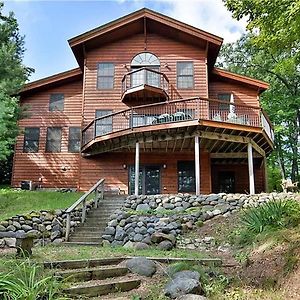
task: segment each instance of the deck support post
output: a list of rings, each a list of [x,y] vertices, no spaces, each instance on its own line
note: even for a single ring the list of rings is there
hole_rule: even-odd
[[[139,142],[136,142],[135,157],[135,195],[138,196],[139,190]]]
[[[196,195],[200,195],[200,158],[199,137],[197,134],[195,137],[195,171],[196,189]]]
[[[248,154],[248,163],[249,181],[249,188],[250,194],[255,194],[255,185],[254,178],[253,161],[253,157],[252,144],[250,143],[249,142],[247,146]]]
[[[268,183],[268,174],[267,163],[267,159],[265,155],[263,158],[264,171],[264,175],[265,183],[264,181],[265,186],[264,184],[265,192],[267,193],[269,192]]]

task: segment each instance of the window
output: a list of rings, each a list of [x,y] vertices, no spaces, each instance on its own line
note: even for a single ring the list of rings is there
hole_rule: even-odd
[[[193,62],[177,62],[177,88],[180,89],[190,89],[194,88],[194,69]]]
[[[38,128],[25,128],[24,137],[23,152],[30,153],[38,152],[39,148],[39,141],[40,129]]]
[[[195,192],[195,166],[195,162],[193,161],[178,161],[177,170],[178,168],[178,192]]]
[[[114,85],[114,65],[113,63],[109,63],[105,62],[107,63],[99,63],[98,66],[97,89],[113,89]]]
[[[230,93],[225,93],[221,94],[218,94],[218,100],[225,102],[226,102],[230,103],[231,95]],[[219,105],[219,109],[224,111],[224,110],[228,111],[229,109],[229,104],[225,103],[220,103]]]
[[[47,129],[47,133],[46,148],[46,152],[61,152],[61,146],[62,128],[60,127],[50,127],[48,128]]]
[[[49,111],[63,111],[64,109],[64,94],[60,93],[55,93],[57,94],[51,94],[50,96]]]
[[[96,121],[96,132],[95,130],[96,136],[106,135],[105,134],[112,132],[112,117],[108,117]],[[96,118],[100,117],[105,116],[112,113],[112,110],[96,110],[95,116]]]
[[[69,133],[68,150],[69,152],[76,153],[80,151],[80,127],[70,127],[69,129]]]

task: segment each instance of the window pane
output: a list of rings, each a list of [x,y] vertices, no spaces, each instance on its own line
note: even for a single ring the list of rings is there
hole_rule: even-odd
[[[178,62],[177,65],[177,71],[179,76],[182,75],[191,75],[192,77],[193,73],[193,62]]]
[[[178,88],[183,88],[181,89],[189,88],[193,88],[193,77],[191,76],[185,76],[183,77],[178,77],[178,81],[177,82]]]
[[[96,136],[99,136],[112,132],[112,117],[109,117],[96,121]],[[105,116],[112,113],[112,110],[96,110],[96,114],[95,112],[96,118],[100,117]]]
[[[227,93],[223,93],[225,94],[218,94],[218,100],[220,100],[226,102],[230,102],[231,94]],[[222,110],[229,110],[229,104],[225,104],[219,103],[219,109]]]
[[[52,128],[47,128],[47,135],[46,148],[46,152],[61,152],[61,139],[62,129],[59,127],[50,127]]]
[[[113,89],[114,83],[114,64],[112,63],[99,63],[98,66],[98,72],[97,85],[98,89]]]
[[[80,127],[70,127],[69,130],[69,136],[68,151],[71,152],[75,153],[80,151]]]
[[[51,94],[50,96],[49,111],[63,111],[64,109],[64,94]]]
[[[38,128],[25,128],[24,137],[23,152],[30,153],[38,152],[39,148],[39,141],[40,129]]]
[[[178,191],[181,192],[195,192],[195,165],[194,161],[179,161],[177,166],[178,170]]]

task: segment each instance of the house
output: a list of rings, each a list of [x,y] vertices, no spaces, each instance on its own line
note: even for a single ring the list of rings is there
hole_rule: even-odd
[[[69,44],[78,63],[78,68],[58,74],[27,84],[20,93],[22,106],[26,106],[29,116],[19,122],[22,131],[16,143],[13,170],[12,185],[17,187],[25,180],[30,180],[45,188],[75,188],[86,191],[101,178],[105,178],[106,189],[127,194],[149,194],[187,192],[194,193],[245,192],[254,193],[266,190],[266,158],[273,149],[274,134],[272,126],[259,101],[260,94],[268,88],[268,84],[259,80],[232,73],[215,67],[215,63],[222,43],[222,38],[148,9],[142,9],[70,39]]]

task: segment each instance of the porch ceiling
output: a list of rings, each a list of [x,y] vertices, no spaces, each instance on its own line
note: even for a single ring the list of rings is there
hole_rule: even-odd
[[[253,156],[260,157],[265,154],[268,155],[272,150],[272,143],[269,142],[267,137],[261,128],[256,128],[238,125],[232,125],[231,128],[222,128],[220,121],[219,127],[213,126],[206,122],[183,122],[186,126],[180,127],[159,129],[155,130],[139,131],[131,131],[127,134],[115,135],[110,135],[107,137],[100,137],[95,139],[92,143],[85,146],[82,153],[85,156],[90,156],[106,152],[135,152],[135,144],[138,140],[140,144],[141,151],[148,152],[185,152],[194,151],[194,135],[200,135],[200,147],[211,153],[211,158],[222,160],[230,158],[233,159],[247,159],[247,143],[252,142],[255,151]]]

